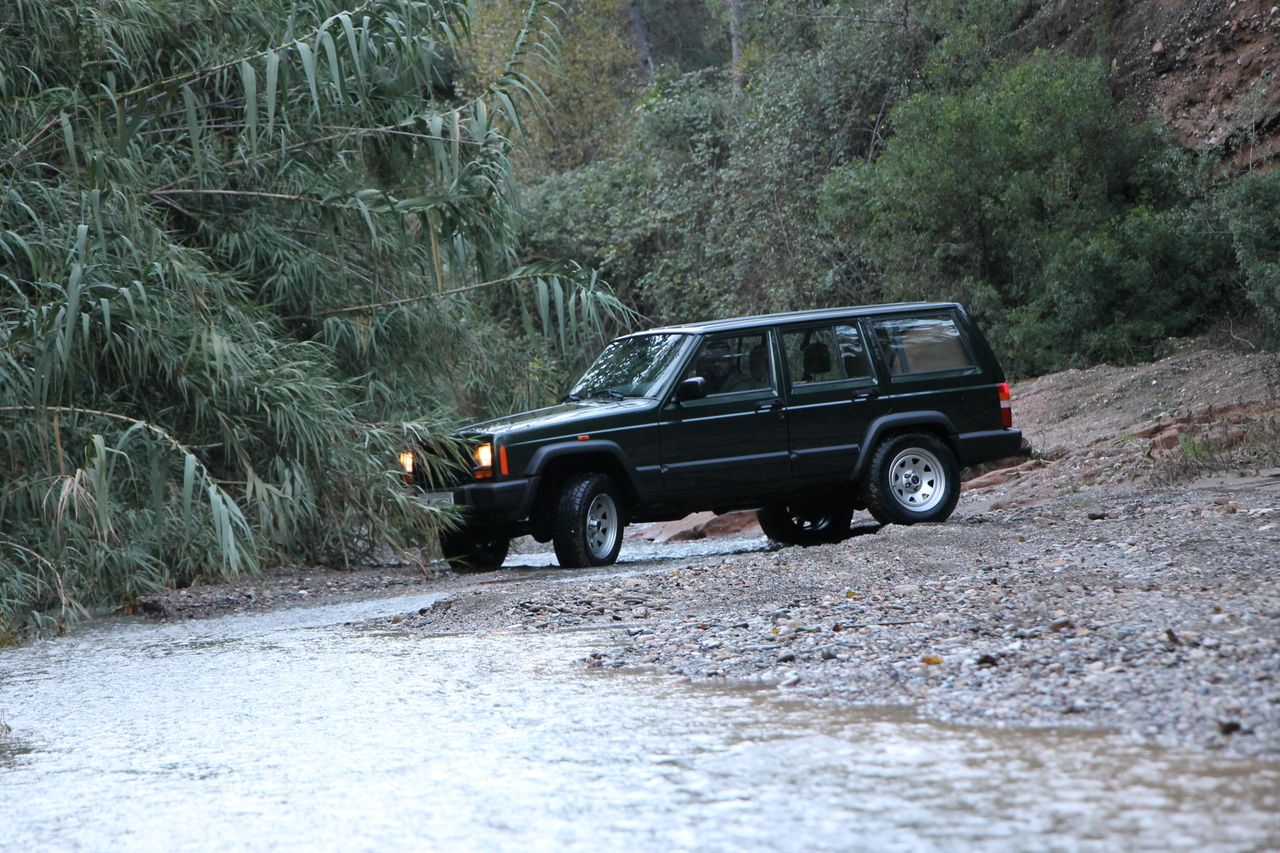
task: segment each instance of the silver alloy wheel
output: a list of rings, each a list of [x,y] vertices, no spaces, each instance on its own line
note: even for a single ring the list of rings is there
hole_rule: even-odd
[[[595,559],[602,560],[610,555],[621,532],[617,507],[612,497],[606,493],[600,493],[593,499],[587,511],[586,544],[590,553]]]
[[[913,447],[900,452],[893,460],[889,469],[890,491],[897,503],[905,509],[915,513],[927,512],[943,501],[947,493],[946,470],[934,454],[920,447]]]

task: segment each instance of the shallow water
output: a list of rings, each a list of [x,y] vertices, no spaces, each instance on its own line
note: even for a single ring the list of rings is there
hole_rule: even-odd
[[[341,622],[418,608],[432,600],[429,596],[163,625],[120,622],[93,625],[72,637],[0,652],[0,716],[13,730],[0,739],[0,847],[7,850],[208,848],[508,850],[612,849],[787,850],[1247,850],[1280,847],[1280,765],[1140,747],[1114,735],[951,728],[921,721],[906,710],[841,711],[781,701],[775,691],[698,687],[650,674],[589,671],[580,661],[603,637],[586,635],[422,638],[346,627]]]

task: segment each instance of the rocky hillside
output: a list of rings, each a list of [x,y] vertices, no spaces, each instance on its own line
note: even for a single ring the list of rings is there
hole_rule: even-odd
[[[1233,167],[1241,170],[1273,165],[1280,156],[1280,10],[1275,0],[1123,0],[1108,3],[1050,0],[1027,28],[1028,45],[1059,47],[1087,56],[1099,52],[1110,58],[1117,93],[1138,107],[1155,109],[1186,147],[1201,151],[1219,148]]]

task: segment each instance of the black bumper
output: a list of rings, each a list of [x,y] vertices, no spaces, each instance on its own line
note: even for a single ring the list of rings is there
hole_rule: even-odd
[[[489,482],[472,483],[451,489],[455,505],[467,508],[466,517],[469,524],[480,526],[497,526],[513,524],[527,517],[535,493],[538,477]]]
[[[961,466],[970,466],[994,460],[1018,455],[1022,445],[1022,432],[1016,429],[1003,429],[999,430],[965,433],[956,436]]]

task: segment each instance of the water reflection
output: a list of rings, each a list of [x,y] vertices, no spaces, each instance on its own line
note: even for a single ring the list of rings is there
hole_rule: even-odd
[[[1147,749],[1108,735],[1012,732],[944,727],[918,720],[909,710],[838,713],[741,688],[700,688],[655,675],[586,670],[579,662],[600,637],[460,637],[426,640],[394,632],[360,632],[282,613],[177,625],[115,625],[84,636],[0,653],[0,715],[14,731],[0,739],[0,796],[6,804],[0,847],[17,850],[64,847],[154,849],[201,847],[505,849],[896,850],[943,849],[1262,849],[1280,842],[1280,766]]]

